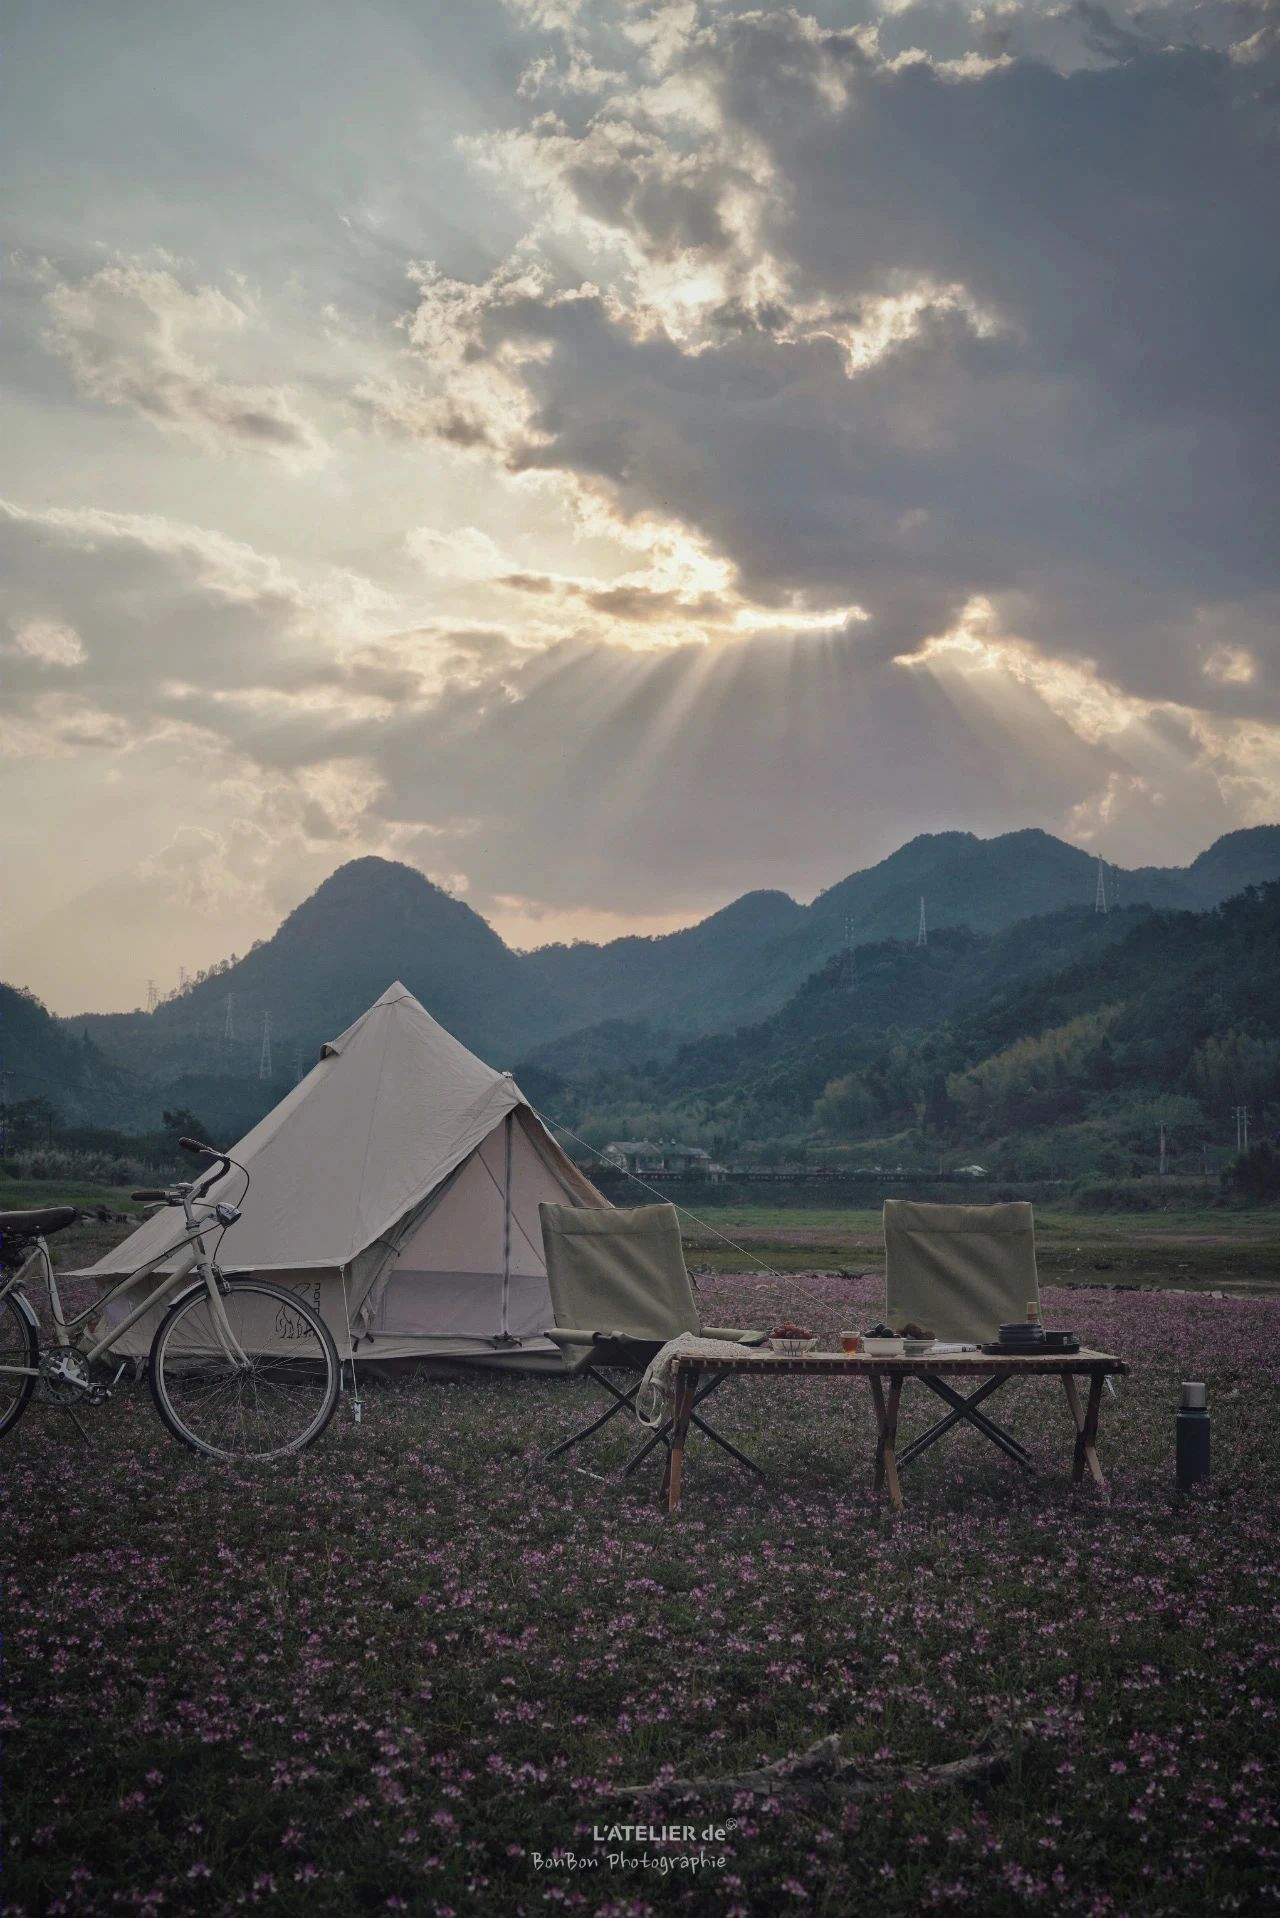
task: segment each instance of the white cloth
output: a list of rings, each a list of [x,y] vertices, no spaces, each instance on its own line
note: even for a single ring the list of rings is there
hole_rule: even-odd
[[[665,1343],[649,1364],[633,1402],[637,1421],[652,1429],[660,1427],[669,1416],[673,1397],[672,1364],[676,1358],[691,1357],[713,1359],[742,1355],[745,1348],[741,1341],[709,1338],[686,1332]]]

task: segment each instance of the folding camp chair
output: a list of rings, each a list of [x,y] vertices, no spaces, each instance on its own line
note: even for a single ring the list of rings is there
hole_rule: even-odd
[[[685,1264],[676,1207],[662,1203],[636,1208],[591,1209],[543,1202],[539,1207],[548,1280],[555,1322],[546,1334],[559,1346],[568,1368],[604,1389],[613,1401],[596,1420],[553,1447],[546,1457],[558,1457],[634,1404],[644,1371],[665,1343],[685,1332],[752,1345],[764,1342],[764,1333],[701,1326]],[[622,1469],[629,1476],[659,1444],[670,1450],[671,1419],[658,1427]],[[692,1422],[721,1449],[762,1477],[759,1467],[694,1411]],[[723,1383],[726,1374],[711,1372],[698,1389],[695,1408]],[[633,1383],[623,1391],[607,1375],[608,1369],[634,1373]]]
[[[942,1341],[987,1343],[997,1341],[1001,1323],[1025,1320],[1028,1302],[1039,1302],[1032,1205],[1023,1201],[979,1207],[886,1200],[883,1217],[886,1256],[886,1316],[894,1327],[914,1320]],[[977,1408],[1007,1382],[1008,1374],[990,1377],[966,1397],[944,1378],[922,1373],[920,1381],[950,1406],[947,1415],[896,1455],[899,1467],[920,1455],[959,1422],[967,1422],[1025,1469],[1034,1470],[1033,1460],[1018,1439]]]

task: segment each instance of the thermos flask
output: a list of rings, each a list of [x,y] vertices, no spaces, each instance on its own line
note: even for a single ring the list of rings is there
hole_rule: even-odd
[[[1176,1418],[1176,1482],[1179,1490],[1187,1490],[1194,1484],[1210,1475],[1211,1424],[1207,1408],[1205,1384],[1201,1382],[1184,1382],[1181,1388],[1181,1399]]]

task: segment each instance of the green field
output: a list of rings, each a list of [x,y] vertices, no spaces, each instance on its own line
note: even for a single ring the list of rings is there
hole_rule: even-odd
[[[1280,1288],[1280,1213],[1274,1209],[1236,1210],[1221,1208],[1142,1214],[1073,1213],[1036,1207],[1037,1262],[1043,1281],[1268,1293]],[[810,1270],[883,1271],[883,1240],[879,1211],[757,1206],[702,1212],[683,1221],[690,1266],[715,1271],[744,1270],[756,1259],[780,1271]]]
[[[106,1186],[73,1180],[50,1180],[6,1179],[0,1186],[0,1215],[10,1210],[71,1204],[89,1209],[105,1206],[114,1212],[136,1211],[130,1200],[129,1189]]]
[[[1094,1285],[1119,1285],[1266,1294],[1280,1288],[1280,1212],[1273,1208],[1180,1207],[1167,1213],[1075,1213],[1036,1206],[1038,1268],[1045,1281]],[[729,1272],[765,1268],[779,1272],[826,1271],[883,1272],[883,1241],[879,1209],[762,1205],[681,1209],[687,1260],[694,1271]],[[60,1182],[11,1181],[0,1187],[3,1209],[68,1204],[142,1217],[125,1189]],[[121,1237],[121,1227],[85,1220],[57,1240],[63,1263],[81,1263]]]

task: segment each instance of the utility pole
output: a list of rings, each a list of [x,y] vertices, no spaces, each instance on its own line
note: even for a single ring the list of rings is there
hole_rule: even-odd
[[[156,1010],[159,1000],[158,986],[154,980],[149,979],[147,985],[147,994],[146,1009],[149,1014]]]
[[[853,942],[853,921],[851,915],[846,915],[844,923],[844,945],[843,966],[844,984],[849,991],[857,987],[856,954]]]
[[[919,923],[918,927],[917,948],[927,947],[927,929],[925,903],[924,895],[920,899]]]
[[[259,1080],[268,1080],[273,1076],[271,1046],[271,1016],[269,1010],[264,1012],[263,1032],[259,1071]]]
[[[1159,1174],[1162,1179],[1167,1173],[1167,1156],[1165,1123],[1161,1122],[1159,1126]]]
[[[1108,911],[1105,874],[1105,866],[1103,860],[1099,856],[1097,870],[1097,883],[1095,897],[1095,912],[1105,915]]]

